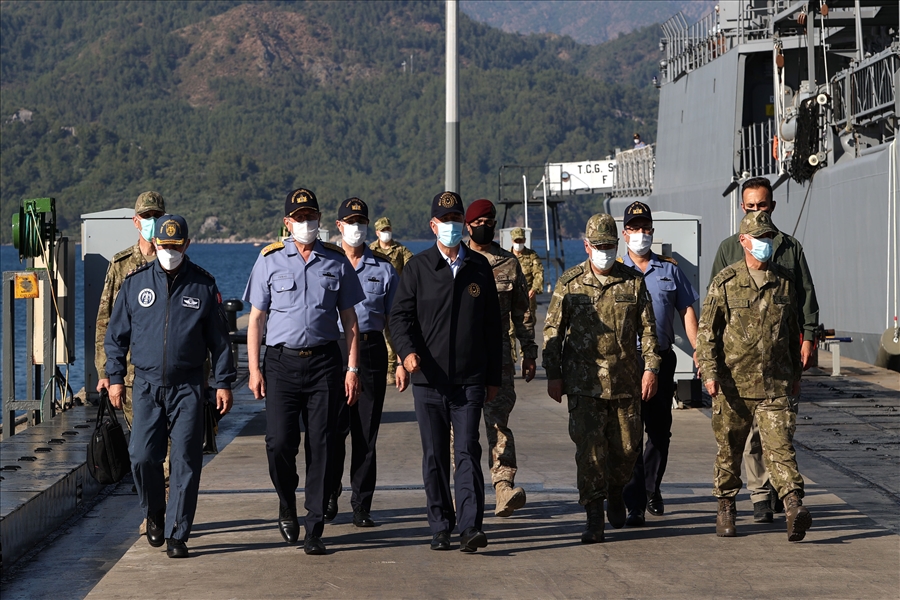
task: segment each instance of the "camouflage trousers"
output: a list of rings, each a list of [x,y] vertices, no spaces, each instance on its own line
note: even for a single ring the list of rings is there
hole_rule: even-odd
[[[631,478],[634,465],[641,446],[643,434],[640,413],[640,398],[608,400],[588,396],[568,395],[569,425],[569,434],[576,446],[575,456],[580,505],[586,505],[596,500],[606,498],[609,490],[621,490]]]
[[[510,415],[515,405],[516,397],[514,383],[515,369],[514,365],[505,365],[503,369],[502,383],[498,394],[491,402],[484,405],[484,418],[489,449],[489,460],[492,484],[496,485],[499,481],[507,481],[513,484],[517,469],[514,438],[513,434],[508,425]]]
[[[763,460],[770,477],[771,484],[781,498],[795,490],[803,497],[804,483],[798,471],[792,439],[796,428],[796,402],[788,397],[761,399],[749,399],[732,396],[727,397],[720,393],[713,401],[712,425],[718,448],[715,464],[713,495],[718,498],[736,497],[743,484],[740,477],[741,465],[746,442],[755,416],[759,426]]]

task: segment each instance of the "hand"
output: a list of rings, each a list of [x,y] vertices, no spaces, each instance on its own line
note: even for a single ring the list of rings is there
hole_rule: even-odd
[[[804,371],[810,368],[811,364],[810,363],[813,351],[814,351],[814,345],[812,340],[804,340],[801,345],[801,350],[800,350],[802,369]]]
[[[255,398],[259,400],[265,398],[266,392],[265,385],[265,381],[260,370],[258,369],[251,369],[248,386]]]
[[[122,384],[114,384],[109,386],[108,390],[111,403],[115,409],[122,410],[125,396],[125,386]]]
[[[695,349],[692,356],[694,365],[697,369],[699,374],[699,363],[697,359],[697,354],[696,349]]]
[[[110,386],[110,382],[109,378],[103,378],[98,380],[96,390],[99,394],[104,388],[108,390]]]
[[[403,392],[408,388],[410,380],[409,374],[406,370],[402,365],[398,365],[395,372],[395,378],[396,388],[399,392]]]
[[[718,395],[719,391],[719,385],[717,381],[711,380],[707,380],[705,384],[706,389],[710,396],[714,398]]]
[[[357,373],[347,371],[345,378],[345,395],[347,399],[347,405],[352,406],[357,402],[359,393],[359,379]]]
[[[420,360],[419,356],[415,353],[410,353],[403,361],[403,366],[408,373],[411,374],[416,372],[420,370]]]
[[[522,365],[523,377],[527,383],[534,379],[536,370],[536,363],[535,359],[523,358]]]
[[[528,295],[529,299],[533,299],[537,294],[537,291],[535,290],[530,290],[528,293]]]
[[[492,386],[488,385],[486,389],[486,396],[485,403],[489,403],[493,401],[496,397],[499,391],[500,387],[498,386]]]
[[[655,396],[658,386],[658,376],[650,371],[644,371],[641,382],[641,395],[642,401],[646,402],[650,399]]]
[[[798,380],[793,383],[791,395],[795,397],[799,396],[801,389],[801,382],[802,381]]]
[[[231,409],[233,405],[233,394],[231,389],[216,389],[216,405],[218,410],[221,415],[227,414]]]
[[[551,380],[548,380],[548,395],[558,403],[561,403],[563,392],[563,381],[560,379],[555,379]]]

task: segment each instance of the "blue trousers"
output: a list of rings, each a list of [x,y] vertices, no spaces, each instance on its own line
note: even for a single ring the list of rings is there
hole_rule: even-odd
[[[484,479],[481,464],[482,449],[479,440],[479,431],[486,392],[484,385],[460,385],[432,387],[423,385],[413,385],[415,410],[423,449],[422,469],[427,505],[427,519],[432,533],[453,530],[458,522],[460,532],[471,527],[482,528],[484,509]],[[454,510],[450,487],[450,427],[452,422],[454,434],[455,473],[454,478],[458,520]]]
[[[165,537],[185,541],[189,537],[196,510],[203,455],[203,404],[205,400],[200,382],[203,374],[198,372],[196,382],[167,387],[153,385],[139,377],[135,377],[133,389],[133,419],[129,449],[136,489],[145,515],[153,515],[165,508]],[[168,505],[165,498],[165,481],[163,469],[169,437],[171,438],[169,492]]]

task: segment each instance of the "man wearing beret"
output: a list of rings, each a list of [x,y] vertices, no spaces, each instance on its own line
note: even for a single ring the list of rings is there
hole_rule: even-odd
[[[788,541],[802,541],[813,520],[802,502],[804,482],[798,471],[792,440],[796,425],[796,397],[799,393],[802,368],[799,319],[797,315],[796,284],[790,273],[772,261],[773,237],[777,232],[768,213],[757,211],[747,213],[740,223],[739,240],[744,252],[743,259],[724,268],[713,279],[702,308],[698,336],[697,359],[705,387],[713,399],[712,424],[718,447],[715,464],[713,495],[719,500],[715,534],[721,537],[735,537],[736,497],[742,485],[740,477],[743,450],[754,419],[758,422],[764,461],[774,488],[785,505]]]
[[[267,421],[266,448],[270,475],[279,499],[279,531],[287,544],[296,544],[299,537],[296,496],[299,479],[296,462],[301,438],[301,418],[306,434],[305,525],[304,552],[309,555],[325,555],[326,549],[321,539],[324,529],[324,517],[329,496],[330,453],[341,403],[353,406],[358,398],[358,323],[354,306],[365,299],[358,277],[341,247],[318,241],[320,212],[316,195],[308,189],[299,188],[286,195],[284,225],[291,233],[291,237],[264,247],[253,268],[244,293],[244,300],[251,304],[247,337],[250,389],[257,399],[265,398]],[[347,348],[346,368],[338,344],[341,333],[338,318],[342,325]],[[259,361],[263,330],[265,334],[266,353],[262,367]]]
[[[414,255],[407,247],[397,242],[393,237],[391,221],[388,217],[381,217],[375,221],[375,228],[377,239],[372,242],[369,247],[373,251],[377,251],[387,256],[398,275],[402,275],[403,268]],[[386,322],[384,333],[386,339],[388,354],[387,384],[392,385],[396,384],[395,376],[397,365],[397,356],[391,343],[389,326]]]
[[[583,544],[604,542],[603,499],[607,498],[607,517],[612,528],[622,528],[627,521],[622,488],[629,481],[642,439],[640,405],[655,394],[660,363],[652,303],[640,273],[616,261],[618,234],[613,216],[597,213],[587,222],[584,245],[588,260],[564,272],[558,281],[549,306],[544,328],[543,364],[548,378],[548,395],[559,403],[564,394],[568,396],[569,431],[576,448],[577,483],[580,503],[587,512],[587,526],[581,537]],[[640,351],[634,342],[640,338]]]
[[[151,546],[158,547],[167,542],[167,554],[171,559],[188,557],[186,542],[190,534],[196,509],[202,463],[205,396],[203,390],[204,362],[210,353],[217,407],[221,414],[228,413],[233,402],[231,386],[236,376],[225,314],[214,278],[187,258],[184,253],[190,244],[187,224],[181,216],[164,215],[156,221],[154,237],[157,259],[130,273],[125,279],[115,302],[105,341],[110,401],[121,410],[125,394],[126,358],[129,352],[134,369],[132,430],[129,448],[135,483],[147,521],[147,538]],[[170,461],[170,497],[166,500],[163,463],[169,438],[171,442]]]
[[[522,371],[525,381],[530,382],[535,375],[537,347],[534,341],[534,313],[529,310],[528,290],[525,277],[515,256],[493,241],[496,224],[496,208],[489,200],[479,199],[470,204],[466,212],[466,223],[470,239],[470,248],[484,256],[492,267],[500,303],[500,319],[504,331],[513,329],[520,342],[523,353]],[[503,381],[497,397],[483,408],[489,451],[491,477],[496,497],[495,516],[507,517],[525,504],[526,496],[523,488],[515,487],[514,480],[517,469],[514,437],[509,425],[509,418],[516,401],[514,381],[515,369],[508,337],[503,335]]]
[[[413,257],[404,268],[391,316],[391,328],[398,355],[411,376],[416,414],[423,448],[423,475],[427,502],[426,513],[432,534],[431,549],[450,550],[450,532],[459,524],[461,552],[473,552],[487,545],[487,538],[482,530],[484,506],[484,481],[481,465],[479,430],[483,406],[495,398],[502,380],[502,335],[499,300],[491,266],[482,255],[469,249],[461,242],[465,212],[461,198],[455,192],[445,191],[432,198],[431,228],[437,239],[434,246]],[[455,433],[455,510],[450,488],[450,425]]]

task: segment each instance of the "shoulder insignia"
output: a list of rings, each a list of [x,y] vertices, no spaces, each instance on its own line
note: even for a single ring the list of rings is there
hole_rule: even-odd
[[[678,264],[677,260],[671,257],[662,255],[657,255],[660,260],[666,262],[670,263],[676,266],[678,265]]]
[[[215,281],[215,277],[207,271],[195,263],[191,262],[191,265],[200,273],[208,277],[212,280],[213,284]]]
[[[322,244],[325,248],[339,253],[343,256],[347,256],[344,251],[340,246],[329,242],[322,242]]]
[[[583,274],[583,265],[579,264],[571,268],[564,272],[562,276],[560,277],[559,282],[563,284],[567,284],[578,277]]]
[[[150,261],[132,270],[126,274],[126,278],[149,268],[153,265],[155,261]]]
[[[377,250],[369,248],[371,249],[373,254],[376,258],[387,262],[391,262],[391,260],[388,256]]]
[[[616,258],[616,261],[619,263],[624,263],[624,261],[622,257],[620,256]]]
[[[278,241],[268,245],[262,249],[261,253],[264,257],[274,252],[282,249],[285,247],[283,241]]]
[[[729,266],[721,270],[713,279],[711,286],[719,287],[729,280],[736,276],[736,272],[733,267]]]
[[[118,262],[127,259],[133,255],[133,246],[119,252],[115,254],[113,258],[113,262]]]

